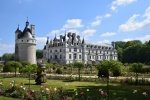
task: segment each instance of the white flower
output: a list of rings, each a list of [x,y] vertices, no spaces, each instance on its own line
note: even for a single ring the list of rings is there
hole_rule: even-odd
[[[65,86],[68,86],[68,84],[65,84]]]
[[[99,91],[102,91],[102,89],[99,89]]]
[[[54,88],[54,91],[57,91],[57,88]]]
[[[89,91],[89,89],[86,90]]]
[[[147,96],[147,93],[145,92],[141,93],[145,96]]]
[[[20,88],[23,88],[23,86],[20,86]]]
[[[136,93],[137,91],[138,90],[134,90],[133,93]]]
[[[25,88],[27,87],[23,87],[23,90],[27,89]]]
[[[0,82],[1,85],[4,85],[2,84],[4,83]]]
[[[49,89],[47,88],[44,90],[49,91]]]

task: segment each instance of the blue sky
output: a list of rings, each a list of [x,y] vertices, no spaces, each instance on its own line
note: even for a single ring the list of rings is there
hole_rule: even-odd
[[[35,36],[37,40],[37,49],[43,49],[47,37],[53,39],[55,35],[58,36],[65,33],[65,31],[70,32],[75,32],[81,36],[81,40],[84,36],[85,42],[100,43],[110,43],[113,41],[123,41],[136,40],[140,40],[144,43],[146,41],[150,40],[150,0],[0,0],[0,56],[6,53],[13,53],[15,44],[15,32],[19,23],[21,31],[23,30],[28,16],[28,20],[30,23],[35,25]]]

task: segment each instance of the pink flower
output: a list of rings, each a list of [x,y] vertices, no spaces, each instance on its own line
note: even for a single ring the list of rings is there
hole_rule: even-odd
[[[80,92],[80,94],[84,94],[84,92]]]
[[[67,99],[69,97],[67,96],[63,96],[64,99]]]
[[[104,92],[104,96],[108,96],[106,92]]]
[[[102,96],[104,93],[102,90],[101,92]]]
[[[41,84],[40,88],[42,89],[43,87]]]

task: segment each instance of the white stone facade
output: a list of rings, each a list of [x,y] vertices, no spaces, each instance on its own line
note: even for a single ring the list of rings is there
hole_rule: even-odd
[[[70,33],[70,31],[67,35],[66,32],[64,36],[60,35],[60,37],[59,39],[55,36],[54,40],[50,40],[50,42],[48,37],[47,40],[47,41],[43,51],[43,60],[45,60],[51,63],[68,64],[68,63],[79,62],[84,62],[85,64],[98,63],[99,63],[104,60],[111,60],[109,59],[117,60],[118,56],[117,51],[115,48],[115,44],[113,41],[112,44],[102,44],[96,45],[88,43],[85,42],[83,38],[82,42],[79,35],[77,37],[75,33]]]
[[[34,25],[30,25],[30,29],[29,27],[29,23],[27,20],[26,25],[23,31],[23,32],[19,29],[19,25],[15,33],[15,60],[20,61],[28,61],[32,64],[36,64],[37,63],[36,60],[36,46],[37,42],[34,36],[35,35],[34,30],[35,26]]]

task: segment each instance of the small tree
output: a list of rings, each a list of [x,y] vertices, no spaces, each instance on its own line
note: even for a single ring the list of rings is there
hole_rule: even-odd
[[[136,81],[136,85],[138,82],[138,73],[142,70],[143,66],[143,64],[141,63],[134,63],[131,65],[131,69],[134,73],[135,71],[136,76],[135,74]]]
[[[62,69],[61,68],[57,68],[56,73],[58,74],[62,74]]]
[[[84,63],[82,62],[75,62],[74,65],[74,67],[77,67],[78,69],[79,80],[80,82],[80,72],[83,67],[84,69]]]
[[[72,74],[73,63],[69,63],[68,65],[67,63],[67,67],[71,68],[71,72]]]
[[[0,71],[4,71],[3,70],[4,65],[2,64],[0,64]]]
[[[108,77],[109,76],[109,72],[110,72],[114,75],[112,76],[120,76],[122,74],[121,69],[122,63],[117,61],[111,60],[110,61],[106,60],[101,63],[97,65],[98,71],[99,69],[98,76],[100,77],[104,76],[102,77]]]
[[[15,72],[15,76],[16,76],[16,72],[18,69],[18,68],[22,66],[21,63],[13,61],[10,61],[6,63],[3,69],[4,72]]]
[[[16,78],[16,74],[17,68],[21,68],[22,66],[22,64],[20,62],[14,61],[12,65],[13,68],[14,66],[15,70],[15,76]]]
[[[46,69],[49,69],[47,70],[51,72],[51,67],[52,69],[53,64],[46,62],[45,65],[46,65]]]

